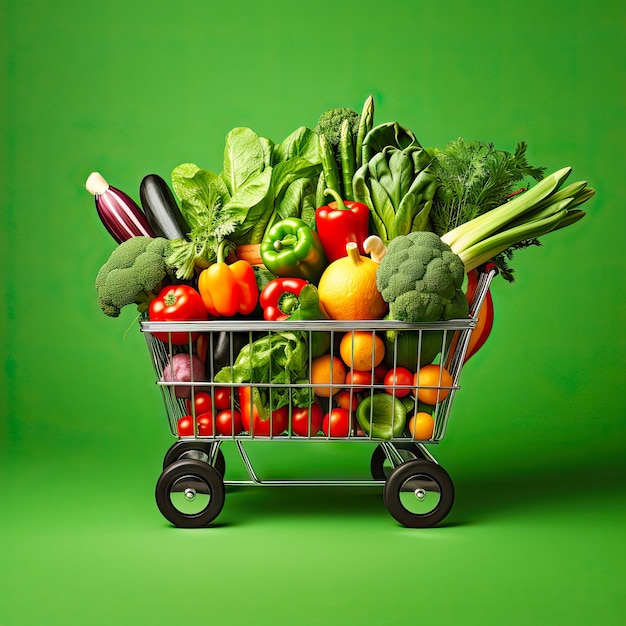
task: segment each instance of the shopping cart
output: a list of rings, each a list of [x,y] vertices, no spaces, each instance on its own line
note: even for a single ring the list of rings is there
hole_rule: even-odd
[[[481,307],[497,269],[490,265],[481,269],[469,317],[427,324],[408,324],[395,321],[279,321],[218,319],[204,322],[141,322],[168,417],[170,429],[176,440],[166,453],[155,493],[157,505],[163,516],[175,526],[189,528],[207,526],[219,515],[224,505],[226,488],[230,486],[383,486],[383,499],[389,513],[404,526],[415,528],[433,526],[445,518],[454,503],[453,481],[426,446],[443,440],[471,335]],[[386,339],[386,368],[393,371],[405,365],[414,373],[425,363],[439,364],[440,375],[437,381],[421,386],[380,382],[372,359],[369,383],[313,384],[308,375],[296,381],[271,383],[271,376],[248,380],[215,382],[218,372],[235,364],[242,346],[252,344],[261,337],[271,337],[283,332],[296,333],[309,345],[321,335],[326,339],[330,356],[338,356],[340,340],[348,333],[369,333]],[[353,443],[374,445],[370,465],[371,479],[262,479],[257,475],[246,447],[250,441],[266,441],[304,443]],[[294,417],[297,413],[290,400],[307,392],[316,397],[320,392],[323,411],[330,411],[332,399],[341,388],[350,408],[369,398],[370,408],[376,395],[385,394],[391,413],[403,406],[407,424],[382,435],[375,422],[381,419],[372,408],[357,420],[351,410],[349,429],[342,436],[309,427],[307,432],[296,434]],[[266,427],[260,435],[251,419],[249,430],[240,430],[231,418],[231,431],[220,430],[216,420],[221,410],[255,412],[252,398],[263,395],[268,405]],[[175,355],[183,354],[192,366],[198,351],[200,336],[206,353],[202,375],[196,376],[192,367],[191,381],[168,382],[167,369]],[[249,477],[244,480],[229,480],[226,475],[225,458],[220,446],[225,443],[235,446]],[[431,413],[434,425],[427,439],[415,439],[407,427],[411,416],[417,412]],[[209,411],[199,415],[195,400],[208,392],[210,399]],[[421,389],[430,391],[435,400],[425,407],[419,401]],[[277,391],[282,400],[281,420],[287,413],[286,422],[278,424],[278,404],[271,406]],[[186,333],[185,344],[171,343],[171,333]],[[178,425],[186,419],[191,432],[180,435]],[[304,368],[310,374],[313,358],[310,354]],[[227,399],[227,407],[215,405],[218,397]],[[406,346],[412,347],[407,364]]]

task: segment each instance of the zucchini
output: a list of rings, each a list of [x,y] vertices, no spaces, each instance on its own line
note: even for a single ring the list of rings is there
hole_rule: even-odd
[[[149,223],[156,235],[170,240],[179,239],[186,239],[190,229],[181,212],[170,188],[162,178],[155,174],[150,174],[144,177],[140,185],[140,197],[143,210]]]

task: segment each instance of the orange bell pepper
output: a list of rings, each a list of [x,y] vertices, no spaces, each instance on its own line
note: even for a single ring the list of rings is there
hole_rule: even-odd
[[[258,289],[254,271],[250,263],[244,260],[238,260],[231,264],[227,264],[225,260],[225,248],[228,243],[224,240],[219,245],[216,262],[201,272],[198,278],[198,289],[208,313],[214,317],[230,317],[237,314],[248,315],[252,313],[258,303]]]

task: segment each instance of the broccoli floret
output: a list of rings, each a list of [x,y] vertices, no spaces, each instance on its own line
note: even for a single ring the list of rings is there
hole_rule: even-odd
[[[389,303],[389,318],[412,323],[430,322],[468,316],[467,301],[461,289],[465,274],[463,262],[435,233],[427,231],[416,231],[403,236],[398,236],[391,240],[377,270],[377,286],[384,300]]]
[[[344,119],[348,119],[350,123],[350,128],[353,138],[357,136],[360,118],[360,114],[350,108],[333,108],[324,112],[320,117],[314,130],[318,135],[323,134],[331,147],[336,158],[339,158],[339,148],[341,131],[341,127]]]
[[[173,276],[175,269],[166,262],[172,251],[169,239],[158,237],[136,236],[121,243],[111,254],[108,260],[98,272],[95,283],[99,306],[104,313],[111,317],[119,317],[122,307],[135,303],[139,312],[147,310],[150,301],[156,296],[155,292],[167,277]]]

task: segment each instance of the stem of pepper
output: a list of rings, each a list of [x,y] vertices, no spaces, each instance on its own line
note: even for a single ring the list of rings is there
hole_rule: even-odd
[[[298,240],[296,236],[292,234],[289,234],[279,240],[274,241],[273,246],[276,251],[279,252],[285,248],[285,247],[289,248],[295,246]]]
[[[337,210],[350,210],[346,206],[343,200],[339,194],[334,190],[330,188],[326,188],[324,192],[325,195],[331,195],[337,204]]]

